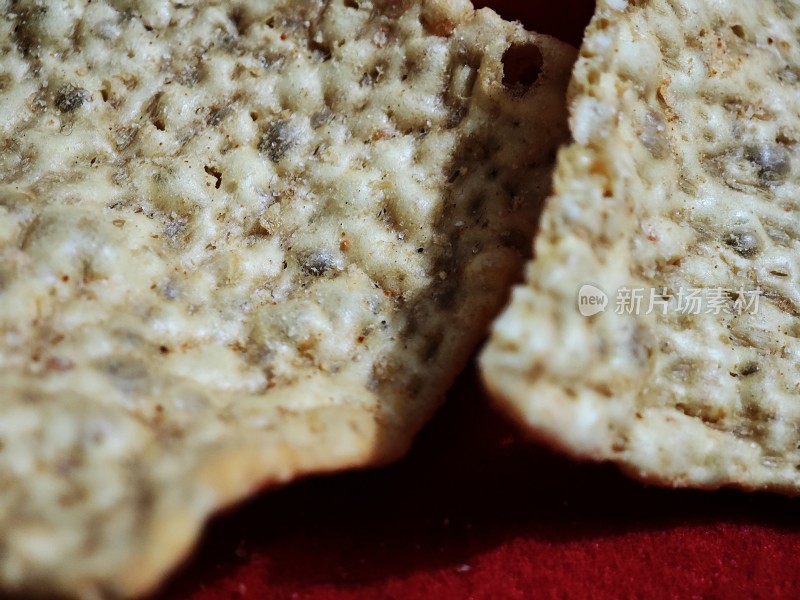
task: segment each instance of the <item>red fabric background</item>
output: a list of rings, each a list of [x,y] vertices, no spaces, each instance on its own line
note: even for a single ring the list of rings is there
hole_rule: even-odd
[[[521,440],[516,430],[492,410],[471,367],[458,381],[441,413],[421,434],[407,459],[386,469],[313,479],[258,498],[214,521],[191,560],[169,581],[157,600],[218,600],[234,598],[267,598],[304,600],[583,597],[793,597],[800,595],[800,520],[797,501],[764,494],[749,495],[732,491],[709,493],[648,488],[623,477],[611,466],[575,464]],[[578,44],[593,7],[588,0],[562,0],[556,3],[489,0],[507,18],[521,18],[529,27]]]

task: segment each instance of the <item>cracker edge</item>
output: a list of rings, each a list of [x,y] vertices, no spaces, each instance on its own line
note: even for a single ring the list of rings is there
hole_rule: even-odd
[[[137,553],[107,578],[88,577],[80,579],[51,581],[39,591],[50,593],[57,585],[65,598],[140,597],[156,593],[165,583],[168,576],[190,557],[207,524],[212,517],[249,500],[255,495],[310,476],[322,475],[353,469],[380,467],[400,459],[412,446],[415,436],[443,404],[447,393],[486,336],[489,325],[507,303],[511,289],[497,293],[497,264],[486,264],[478,275],[472,274],[474,288],[482,285],[487,288],[486,294],[476,294],[470,303],[461,305],[453,329],[462,334],[457,344],[449,337],[442,355],[452,357],[449,367],[437,366],[436,372],[428,371],[428,380],[438,382],[430,396],[430,402],[407,422],[389,423],[374,413],[355,407],[334,407],[328,418],[324,437],[315,439],[313,445],[279,444],[246,444],[225,450],[197,470],[189,480],[189,485],[204,485],[215,495],[216,501],[195,514],[184,510],[162,510],[151,519],[153,524],[143,536],[143,545]],[[526,31],[519,22],[505,21],[494,15],[508,29],[508,43],[491,62],[492,70],[486,78],[494,85],[503,85],[502,53],[513,43],[534,43],[541,52],[543,59],[542,71],[534,93],[523,100],[533,105],[541,99],[543,87],[545,99],[567,85],[570,65],[574,63],[576,52],[572,46],[549,36]],[[429,0],[430,5],[447,8],[460,6],[460,0]],[[19,588],[7,589],[12,593],[36,593],[38,589],[25,585]],[[307,422],[311,415],[326,411],[317,409],[295,415]],[[516,269],[518,281],[525,261],[520,255]],[[409,400],[406,394],[398,394],[390,400]],[[357,432],[352,426],[353,422],[364,429]],[[475,13],[470,13],[463,22],[471,20]],[[493,12],[489,7],[479,10]]]

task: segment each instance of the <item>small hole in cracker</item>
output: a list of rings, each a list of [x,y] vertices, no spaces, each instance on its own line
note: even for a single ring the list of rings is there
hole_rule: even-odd
[[[532,44],[523,45],[512,44],[503,55],[504,74],[503,83],[506,88],[523,93],[535,85],[538,81],[542,71],[543,63],[543,57],[538,47]]]

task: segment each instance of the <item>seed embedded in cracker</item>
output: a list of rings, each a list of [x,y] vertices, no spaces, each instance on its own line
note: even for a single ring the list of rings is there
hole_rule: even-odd
[[[613,461],[641,480],[673,486],[721,487],[800,493],[800,319],[800,251],[798,149],[800,138],[800,40],[797,33],[800,12],[788,3],[681,0],[634,3],[606,0],[599,2],[573,75],[569,96],[574,143],[559,154],[553,197],[547,201],[525,285],[515,290],[510,307],[497,322],[481,363],[486,383],[499,400],[533,435],[577,457]]]
[[[4,3],[0,25],[0,401],[0,590],[91,598],[140,595],[152,589],[187,552],[209,514],[258,490],[305,474],[383,463],[401,456],[468,358],[523,264],[539,203],[548,191],[554,150],[568,136],[563,98],[574,54],[568,47],[460,1],[258,2],[76,1],[67,5],[22,0]],[[539,58],[537,75],[506,86],[509,50]]]

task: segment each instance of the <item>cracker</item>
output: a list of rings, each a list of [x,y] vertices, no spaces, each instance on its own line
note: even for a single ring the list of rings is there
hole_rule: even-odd
[[[41,592],[88,598],[145,594],[187,553],[209,514],[263,488],[308,474],[383,463],[398,458],[433,411],[507,296],[507,290],[524,263],[538,205],[548,192],[555,149],[568,136],[564,98],[573,55],[571,49],[462,1],[322,1],[173,3],[164,0],[40,2],[20,0],[0,3],[0,459],[0,587],[6,591]]]
[[[628,3],[609,0],[599,2],[574,72],[569,95],[571,131],[576,142],[560,153],[552,198],[548,200],[525,285],[515,290],[510,307],[497,322],[481,363],[486,382],[504,406],[537,437],[579,458],[613,461],[637,478],[669,486],[722,487],[800,492],[800,230],[798,226],[800,113],[800,42],[797,36],[800,13],[792,3],[679,0]],[[598,302],[579,311],[579,295],[584,287]],[[639,314],[629,301],[635,288],[644,295]],[[701,298],[700,312],[687,296],[694,293]]]

